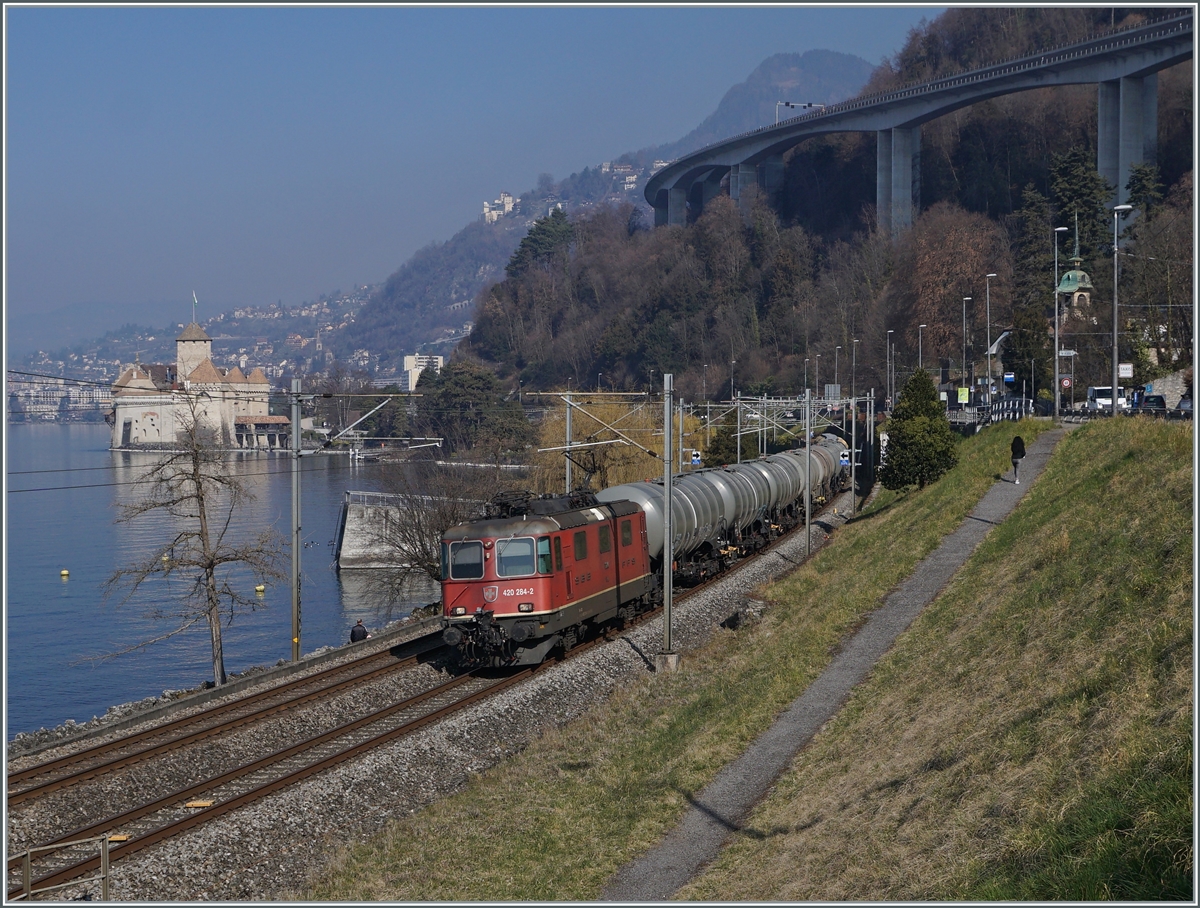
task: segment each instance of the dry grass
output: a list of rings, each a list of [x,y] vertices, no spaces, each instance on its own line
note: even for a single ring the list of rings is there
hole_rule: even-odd
[[[1182,898],[1191,894],[1191,722],[1192,708],[1191,429],[1122,420],[1081,430],[1069,439],[1021,507],[986,540],[956,581],[911,628],[839,716],[813,743],[749,822],[750,830],[681,895],[688,898],[754,900]]]
[[[1055,861],[1078,807],[1136,785],[1138,776],[1178,781],[1181,733],[1190,758],[1191,509],[1171,497],[1191,493],[1191,429],[1123,420],[1075,431],[1016,513],[986,539],[962,576],[919,620],[753,816],[745,833],[683,896],[717,899],[1060,897],[1091,890],[1077,881],[1011,894],[1010,878],[1040,879],[1030,869],[1083,864],[1074,851]],[[549,731],[520,754],[374,841],[339,854],[332,871],[303,896],[316,899],[491,900],[595,899],[615,870],[656,843],[677,821],[697,792],[815,678],[845,635],[960,521],[1007,466],[1008,427],[996,427],[964,443],[956,471],[919,494],[885,494],[806,566],[765,592],[777,605],[758,623],[737,633],[721,632],[704,652],[689,655],[677,675],[646,678],[576,724]],[[1159,785],[1169,797],[1113,827],[1135,829],[1154,857],[1171,852],[1167,875],[1190,863],[1190,851],[1180,857],[1178,791]],[[1138,518],[1142,545],[1121,544],[1123,525]],[[1021,423],[1020,432],[1030,441],[1045,424]],[[1076,834],[1084,850],[1105,832],[1097,832]],[[1185,800],[1190,846],[1190,786]]]

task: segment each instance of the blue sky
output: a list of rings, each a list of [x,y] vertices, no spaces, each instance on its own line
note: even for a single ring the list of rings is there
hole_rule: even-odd
[[[945,7],[894,6],[556,7],[25,7],[5,6],[5,304],[8,318],[86,304],[127,304],[133,320],[155,304],[166,321],[189,316],[193,289],[207,315],[241,304],[299,303],[331,290],[384,280],[423,244],[445,240],[479,215],[483,201],[532,188],[543,171],[560,178],[632,150],[679,139],[714,110],[724,93],[773,53],[826,49],[855,54],[875,64],[899,49],[910,30]]]

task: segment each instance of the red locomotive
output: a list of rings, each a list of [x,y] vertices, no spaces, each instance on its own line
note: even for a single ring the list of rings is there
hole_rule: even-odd
[[[598,626],[615,618],[628,618],[653,606],[660,583],[647,554],[645,514],[629,500],[602,504],[592,494],[577,492],[569,496],[536,499],[524,492],[493,500],[487,518],[447,529],[442,541],[442,575],[444,640],[457,652],[460,663],[499,666],[537,664],[558,644],[568,650]]]

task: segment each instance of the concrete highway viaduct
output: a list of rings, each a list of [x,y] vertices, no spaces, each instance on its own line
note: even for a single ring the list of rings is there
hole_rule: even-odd
[[[1118,191],[1118,204],[1127,201],[1126,185],[1133,165],[1157,160],[1157,72],[1193,57],[1193,12],[1188,8],[1141,25],[944,78],[843,102],[716,143],[675,161],[651,176],[644,195],[655,210],[655,225],[683,225],[720,192],[727,176],[729,195],[745,207],[753,186],[773,195],[783,186],[783,153],[808,138],[837,132],[872,131],[877,135],[877,213],[880,227],[895,236],[911,226],[920,206],[920,125],[969,105],[1001,95],[1051,86],[1098,83],[1098,170]]]

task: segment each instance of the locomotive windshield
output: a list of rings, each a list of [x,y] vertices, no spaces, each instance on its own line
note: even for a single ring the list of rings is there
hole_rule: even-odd
[[[478,541],[468,541],[466,542],[454,542],[443,546],[443,577],[458,580],[468,580],[481,579],[484,575],[484,563],[483,544]]]
[[[504,540],[498,540],[496,544],[497,556],[497,575],[503,577],[524,576],[534,573],[535,568],[534,551],[534,540],[531,536]]]

